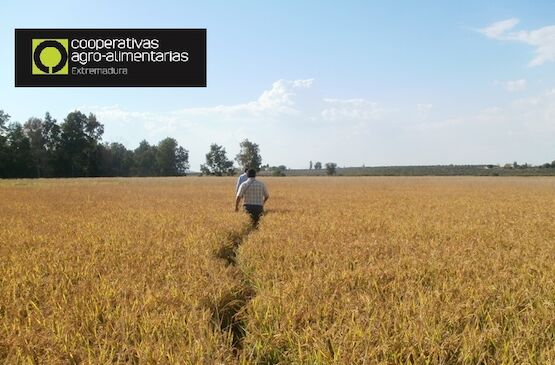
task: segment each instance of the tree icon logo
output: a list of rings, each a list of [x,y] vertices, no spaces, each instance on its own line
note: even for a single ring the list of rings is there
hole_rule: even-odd
[[[32,71],[32,75],[68,75],[68,39],[32,39],[32,56],[33,54]]]

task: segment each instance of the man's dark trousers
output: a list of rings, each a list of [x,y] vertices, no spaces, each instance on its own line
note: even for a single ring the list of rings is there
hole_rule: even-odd
[[[258,224],[260,218],[263,212],[263,206],[261,205],[255,205],[245,204],[244,206],[245,210],[249,213],[250,216],[254,226]]]

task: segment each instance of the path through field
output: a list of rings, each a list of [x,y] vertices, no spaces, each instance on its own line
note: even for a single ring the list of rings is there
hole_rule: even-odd
[[[244,275],[240,267],[238,267],[238,259],[237,254],[239,247],[242,243],[255,229],[249,224],[240,232],[231,232],[228,238],[216,252],[216,256],[224,261],[225,265],[229,265],[234,268],[230,273],[231,277],[236,281],[236,286],[227,292],[222,293],[221,297],[214,303],[210,303],[209,309],[211,310],[215,327],[225,333],[231,334],[231,345],[235,354],[239,354],[242,349],[243,340],[246,334],[245,329],[246,306],[256,293],[248,279]]]

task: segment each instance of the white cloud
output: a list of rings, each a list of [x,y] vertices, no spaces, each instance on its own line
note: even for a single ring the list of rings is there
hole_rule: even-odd
[[[187,108],[174,112],[184,117],[191,116],[216,116],[225,120],[237,117],[256,117],[267,116],[284,113],[287,114],[293,114],[299,112],[295,105],[294,99],[298,92],[302,90],[311,88],[314,80],[312,79],[304,79],[300,80],[279,80],[273,83],[271,88],[264,91],[255,101],[232,105],[221,105],[210,107],[199,107]]]
[[[547,26],[534,30],[511,31],[520,21],[516,18],[513,18],[497,22],[479,30],[483,34],[490,38],[498,40],[520,42],[535,47],[535,57],[529,62],[528,66],[532,67],[541,65],[547,62],[555,61],[555,25]]]
[[[371,165],[388,164],[467,163],[502,162],[517,160],[538,163],[555,153],[551,137],[555,131],[555,89],[482,110],[459,112],[445,110],[445,105],[436,111],[437,105],[430,103],[410,103],[392,106],[360,98],[345,99],[335,98],[321,98],[315,90],[314,80],[279,80],[251,100],[243,103],[202,107],[191,107],[165,112],[131,111],[119,105],[77,107],[84,112],[94,112],[105,126],[105,140],[122,142],[129,148],[136,148],[141,138],[155,143],[168,136],[176,138],[180,144],[189,149],[192,169],[197,171],[211,142],[225,146],[229,157],[234,156],[242,139],[247,138],[259,143],[265,163],[301,167],[309,160],[335,161],[346,165],[364,163]],[[515,79],[511,87],[520,88],[524,83]]]
[[[222,144],[231,155],[239,141],[245,138],[252,139],[270,149],[274,149],[276,163],[291,163],[280,159],[289,154],[291,159],[297,158],[295,149],[281,150],[283,146],[295,140],[302,144],[308,136],[303,134],[303,130],[311,137],[318,134],[320,129],[331,128],[346,135],[358,128],[365,129],[366,120],[374,120],[384,113],[377,103],[361,99],[323,99],[312,91],[314,79],[301,79],[299,80],[278,80],[253,100],[238,104],[197,107],[189,107],[166,112],[132,111],[118,105],[106,106],[79,106],[77,109],[96,114],[100,121],[105,124],[105,140],[121,142],[134,149],[142,138],[154,143],[168,136],[176,138],[178,142],[196,153],[191,153],[191,161],[193,168],[203,162],[203,153],[210,143]],[[272,154],[268,154],[270,163]],[[341,122],[340,127],[334,122]]]
[[[419,113],[426,114],[432,111],[433,105],[431,104],[417,104],[417,110]]]
[[[492,24],[487,27],[478,30],[485,35],[490,38],[496,39],[500,39],[504,35],[506,31],[510,30],[520,22],[518,18],[512,18],[505,20],[496,22]]]
[[[256,100],[232,105],[219,105],[208,107],[190,107],[162,113],[128,111],[117,105],[109,106],[81,106],[77,108],[94,112],[102,120],[115,124],[142,123],[149,132],[170,132],[181,127],[192,127],[208,122],[212,123],[233,122],[235,127],[238,124],[245,125],[300,120],[302,114],[308,120],[313,122],[330,121],[358,122],[378,119],[384,115],[385,111],[378,103],[358,98],[354,99],[318,98],[312,95],[300,97],[302,92],[313,87],[314,79],[303,79],[299,80],[279,80],[273,83],[271,88],[262,92]]]
[[[525,79],[518,79],[520,80],[508,81],[504,84],[506,90],[510,92],[522,91],[526,89],[527,87],[527,80]]]
[[[300,112],[295,103],[295,97],[300,90],[312,88],[313,79],[304,79],[302,80],[279,80],[273,83],[271,88],[265,91],[255,100],[249,102],[232,105],[219,105],[208,107],[190,107],[162,113],[129,111],[122,108],[118,105],[106,106],[80,106],[76,108],[88,110],[96,114],[99,120],[121,127],[131,124],[135,125],[139,124],[143,126],[149,137],[154,138],[160,135],[194,127],[210,122],[245,122],[254,121],[258,123],[281,119],[285,115],[294,115]]]
[[[263,92],[256,102],[249,104],[255,106],[255,108],[263,110],[272,109],[279,111],[289,112],[293,110],[294,103],[292,99],[296,94],[295,92],[297,89],[310,88],[313,83],[313,79],[307,79],[303,80],[294,80],[296,81],[281,80],[274,82],[271,89]]]
[[[376,102],[372,102],[362,99],[342,99],[326,98],[324,100],[325,106],[320,114],[324,120],[333,121],[342,120],[347,121],[351,120],[358,121],[363,121],[379,119],[384,115],[384,110]]]
[[[465,129],[469,132],[480,134],[491,134],[504,135],[510,129],[519,133],[528,133],[532,131],[542,132],[544,134],[547,132],[555,132],[555,90],[549,90],[535,96],[517,99],[505,105],[485,108],[475,113],[425,122],[409,127],[409,129],[422,130],[435,129],[439,128],[448,129],[456,135],[456,129]]]
[[[427,103],[420,103],[416,104],[416,113],[411,113],[411,120],[421,122],[427,120],[429,120],[432,113],[433,108],[433,104]]]

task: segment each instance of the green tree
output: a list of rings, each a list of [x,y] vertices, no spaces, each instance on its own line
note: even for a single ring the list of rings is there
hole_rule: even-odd
[[[228,175],[232,175],[234,172],[233,166],[233,162],[227,159],[225,148],[216,144],[211,144],[210,150],[206,155],[206,164],[201,165],[201,172],[206,175],[212,175],[221,176],[225,174]]]
[[[0,109],[0,177],[37,177],[60,176],[133,176],[184,175],[189,167],[189,151],[178,145],[174,138],[165,138],[157,146],[151,145],[146,141],[142,141],[137,149],[130,151],[122,143],[101,143],[104,128],[94,114],[86,115],[78,111],[70,112],[60,126],[48,111],[43,119],[32,117],[22,126],[19,122],[9,124],[10,116]],[[225,161],[216,159],[217,163],[224,162],[222,166],[228,166]]]
[[[56,163],[56,151],[60,143],[60,128],[57,124],[55,118],[54,120],[47,111],[44,119],[32,117],[24,124],[23,128],[26,135],[30,141],[34,167],[36,177],[52,176],[56,175],[54,170]]]
[[[39,118],[31,117],[27,121],[23,126],[24,132],[29,139],[30,143],[31,153],[36,177],[40,177],[44,175],[44,171],[46,167],[46,151],[43,128],[43,121]]]
[[[6,166],[7,170],[6,177],[33,177],[33,158],[31,150],[30,139],[24,134],[23,126],[19,123],[13,123],[8,126],[7,135],[7,153],[9,157]]]
[[[59,147],[60,139],[60,134],[61,132],[60,127],[57,123],[56,119],[52,118],[49,112],[46,112],[43,122],[43,136],[47,150],[53,151]]]
[[[156,146],[151,146],[146,140],[142,140],[139,145],[134,151],[134,166],[135,168],[134,175],[143,176],[153,176],[157,175],[156,148]]]
[[[190,166],[188,161],[189,157],[189,151],[184,148],[180,146],[179,146],[176,151],[176,166],[177,174],[180,175],[186,175],[186,173]]]
[[[330,176],[333,175],[337,174],[336,173],[337,164],[336,163],[332,163],[330,162],[325,164],[326,170],[326,174]]]
[[[156,152],[156,160],[160,175],[165,176],[175,176],[185,174],[185,173],[189,166],[188,161],[188,151],[178,145],[176,140],[168,137],[159,142]]]
[[[52,118],[49,112],[46,112],[43,121],[42,137],[44,142],[44,146],[46,150],[46,153],[44,157],[44,166],[43,171],[46,176],[57,176],[59,171],[64,170],[60,167],[59,160],[59,152],[61,140],[61,131],[60,127],[57,123],[57,120]]]
[[[104,176],[131,176],[134,162],[133,156],[133,152],[128,150],[122,143],[105,143],[97,147],[97,163],[99,170],[99,175]]]
[[[260,155],[259,148],[258,144],[253,143],[246,139],[240,143],[240,152],[237,154],[235,159],[242,168],[249,168],[257,170],[255,171],[260,171],[260,167],[262,162],[262,159]]]
[[[318,163],[317,161],[314,165],[314,169],[318,170],[322,169],[322,163],[318,161]]]
[[[11,117],[6,113],[2,110],[0,110],[0,135],[4,135],[7,130],[7,125]]]
[[[272,171],[272,176],[286,176],[286,172],[287,168],[285,165],[280,165],[278,166],[273,166],[269,169]]]
[[[2,110],[0,110],[0,177],[7,177],[7,165],[9,156],[8,152],[7,141],[6,133],[7,129],[6,127],[8,122],[9,122],[10,116]]]
[[[111,157],[110,172],[110,176],[129,176],[131,172],[133,165],[133,153],[126,148],[123,144],[114,142],[109,145],[109,149]]]
[[[98,170],[97,149],[104,130],[103,126],[96,118],[93,114],[86,115],[78,111],[75,111],[68,114],[61,126],[60,143],[60,158],[62,162],[62,168],[64,176],[93,176],[98,175]]]
[[[104,126],[99,122],[94,114],[90,113],[86,119],[85,128],[85,134],[87,138],[87,148],[86,155],[87,157],[86,174],[85,176],[100,176],[100,161],[98,157],[100,151],[101,145],[102,136],[104,132]]]

